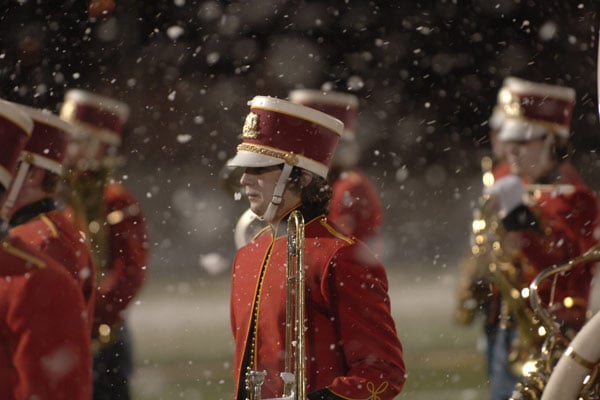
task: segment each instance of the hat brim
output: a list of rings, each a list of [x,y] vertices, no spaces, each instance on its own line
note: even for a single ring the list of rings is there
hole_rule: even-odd
[[[227,166],[234,167],[243,167],[247,168],[260,167],[265,167],[283,164],[284,160],[282,159],[252,152],[240,150],[238,150],[237,154],[231,159],[227,162]]]
[[[532,122],[515,119],[509,119],[504,121],[501,127],[498,135],[498,139],[500,142],[521,141],[529,141],[541,138],[550,133],[549,129],[546,127]]]

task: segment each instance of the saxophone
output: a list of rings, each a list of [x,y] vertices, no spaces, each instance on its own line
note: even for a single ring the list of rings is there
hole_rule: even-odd
[[[585,328],[595,328],[596,326],[586,324],[573,340],[562,332],[558,323],[542,303],[538,292],[541,282],[553,276],[570,271],[578,266],[586,265],[587,263],[600,261],[600,245],[595,245],[583,254],[561,265],[553,265],[539,273],[530,285],[531,296],[530,300],[532,308],[543,324],[548,333],[534,368],[526,379],[516,385],[510,400],[531,400],[548,399],[573,400],[577,399],[588,400],[600,398],[600,380],[597,361],[599,357],[595,356],[593,361],[588,362],[589,355],[583,357],[578,354],[591,351],[587,348],[578,349],[583,344],[594,344],[592,354],[599,354],[596,337],[598,332],[594,329],[588,333],[594,337],[591,341],[586,340],[578,341],[579,334],[584,334]],[[577,395],[570,396],[574,391]],[[571,361],[572,365],[565,367]],[[580,376],[576,375],[581,372]]]
[[[481,209],[477,208],[474,213],[472,224],[471,248],[469,254],[463,258],[460,264],[460,276],[457,293],[457,307],[454,314],[454,320],[459,323],[464,325],[468,325],[472,323],[478,311],[483,308],[490,295],[490,290],[489,283],[483,275],[487,267],[488,262],[487,258],[482,256],[484,249],[480,246],[484,243],[475,244],[477,236],[480,232],[480,224],[482,220]],[[482,179],[484,187],[488,187],[492,185],[494,181],[494,177],[491,171],[493,162],[490,157],[484,157],[481,161],[482,170],[483,172]]]
[[[480,198],[481,208],[475,211],[475,217],[473,222],[474,244],[472,250],[475,257],[484,259],[486,268],[482,273],[486,280],[495,286],[499,292],[501,297],[500,314],[500,323],[502,327],[516,327],[517,333],[508,355],[509,364],[513,373],[518,376],[526,376],[534,360],[538,358],[540,348],[546,333],[539,319],[528,304],[529,291],[520,284],[520,270],[504,252],[502,243],[505,233],[500,221],[486,212],[489,204],[486,197]]]
[[[110,246],[107,229],[106,216],[106,207],[103,194],[106,186],[111,176],[111,168],[104,166],[99,168],[84,170],[74,167],[68,168],[63,175],[62,197],[72,210],[72,217],[76,226],[85,233],[91,253],[95,271],[95,287],[101,282],[110,261]],[[94,350],[98,349],[103,345],[111,342],[115,328],[102,323],[92,335]]]
[[[546,333],[540,321],[528,304],[529,290],[521,284],[520,270],[513,262],[513,258],[504,251],[503,240],[506,234],[501,222],[494,211],[490,196],[484,195],[479,198],[479,207],[475,210],[472,225],[472,253],[477,262],[483,269],[480,273],[485,280],[495,286],[499,292],[501,300],[500,311],[500,326],[505,327],[515,327],[517,332],[508,354],[508,362],[513,373],[517,376],[527,376],[532,365],[539,356],[540,349]],[[484,185],[489,186],[494,183],[491,173],[491,163],[488,168],[489,174],[484,174]]]

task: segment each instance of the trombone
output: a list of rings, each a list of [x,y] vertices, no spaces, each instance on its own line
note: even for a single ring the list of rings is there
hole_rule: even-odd
[[[285,370],[279,374],[284,382],[283,397],[269,400],[306,400],[305,332],[305,284],[304,255],[305,249],[304,220],[302,215],[297,209],[290,214],[287,224],[287,253],[286,276],[286,295]],[[249,393],[249,400],[261,400],[261,392],[260,388],[266,377],[266,371],[248,371],[246,375]]]

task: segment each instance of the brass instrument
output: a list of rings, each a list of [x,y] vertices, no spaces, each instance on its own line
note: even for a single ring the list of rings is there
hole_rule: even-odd
[[[90,170],[82,170],[73,166],[64,171],[63,178],[62,197],[72,209],[74,222],[85,234],[89,245],[96,273],[95,278],[95,286],[97,286],[103,277],[110,261],[110,245],[107,231],[106,212],[106,206],[103,194],[111,176],[111,168],[103,167]],[[101,324],[97,332],[93,332],[93,345],[95,351],[103,345],[110,343],[119,327]]]
[[[287,223],[287,253],[286,276],[286,315],[285,370],[280,374],[284,384],[283,397],[276,399],[287,400],[306,400],[305,331],[305,283],[304,260],[304,220],[302,214],[296,210],[291,213]],[[246,378],[250,398],[247,400],[261,400],[260,386],[264,382],[266,371],[247,371]]]
[[[487,268],[483,273],[487,281],[495,285],[501,295],[500,324],[505,327],[514,326],[517,332],[508,355],[508,362],[514,374],[518,376],[525,376],[532,360],[536,359],[545,334],[540,322],[528,304],[528,290],[519,286],[520,272],[516,266],[512,264],[512,260],[504,254],[502,243],[505,233],[500,221],[488,211],[489,205],[488,198],[482,196],[480,209],[475,211],[475,217],[473,221],[474,245],[472,249],[474,256],[478,258],[483,257]]]
[[[496,225],[500,222],[483,214],[491,214],[491,210],[483,210],[482,208],[492,208],[486,204],[488,199],[485,195],[479,199],[479,207],[474,213],[472,242],[479,240],[481,243],[471,243],[471,257],[467,256],[461,262],[461,275],[457,293],[458,301],[454,319],[459,323],[467,325],[473,321],[477,312],[489,297],[488,269],[490,262],[489,257],[484,248],[487,244],[482,242],[487,242],[481,234],[481,224],[485,224],[486,219]],[[539,199],[543,194],[548,193],[555,195],[568,194],[575,190],[574,185],[564,184],[545,185],[541,184],[525,184],[524,188],[527,194],[526,201],[530,202]],[[490,157],[482,157],[481,162],[483,187],[488,188],[494,184],[493,161]],[[487,223],[487,228],[491,228],[492,232],[498,228]],[[495,232],[492,236],[496,236]]]
[[[501,222],[494,211],[491,196],[483,195],[479,200],[479,207],[475,210],[472,225],[472,253],[478,264],[483,270],[479,272],[481,279],[492,284],[497,288],[501,295],[500,324],[505,327],[514,326],[517,332],[508,355],[509,366],[515,375],[520,376],[526,375],[531,361],[536,359],[545,334],[538,319],[528,304],[528,290],[519,285],[520,277],[520,271],[512,262],[512,257],[506,255],[502,243],[506,233]],[[491,159],[485,157],[482,161],[484,187],[490,187],[494,182],[494,178],[491,172]]]
[[[517,384],[511,398],[513,400],[537,400],[541,399],[547,384],[559,359],[570,347],[571,338],[567,337],[561,330],[559,324],[542,303],[538,291],[541,282],[553,276],[556,278],[557,274],[569,272],[575,267],[594,262],[600,261],[600,244],[592,247],[583,254],[561,265],[554,265],[547,268],[537,275],[530,285],[530,300],[532,308],[543,324],[548,333],[543,345],[540,356],[536,361],[535,368],[525,380]],[[590,374],[580,384],[581,389],[578,398],[585,400],[597,399],[600,395],[600,381],[597,368],[591,368]],[[563,302],[568,305],[570,298],[566,298]]]
[[[477,208],[474,212],[474,217],[472,223],[471,250],[470,254],[463,258],[460,263],[460,276],[457,293],[457,308],[454,314],[454,320],[461,324],[468,325],[472,323],[478,311],[482,307],[489,295],[489,283],[485,281],[484,273],[487,269],[489,261],[483,254],[485,249],[483,248],[484,244],[483,237],[478,238],[478,235],[485,235],[480,224],[482,220],[481,208]],[[489,187],[493,185],[494,179],[492,172],[493,160],[489,157],[483,157],[481,161],[482,173],[482,182],[484,187]],[[483,204],[483,199],[479,198],[480,205]],[[477,244],[478,239],[481,243]]]
[[[107,242],[105,218],[106,214],[106,208],[103,194],[110,177],[110,171],[105,168],[92,171],[82,171],[75,168],[69,168],[64,175],[64,181],[63,196],[66,200],[68,204],[72,207],[76,224],[85,232],[88,238],[97,273],[102,273],[108,262],[108,255],[109,251]]]

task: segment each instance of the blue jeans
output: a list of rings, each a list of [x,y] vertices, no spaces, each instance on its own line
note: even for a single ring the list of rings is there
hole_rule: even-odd
[[[493,350],[496,337],[498,329],[498,325],[494,325],[488,326],[487,324],[484,328],[486,342],[485,352],[487,363],[486,368],[487,366],[487,373],[490,380],[493,374],[492,368],[493,362]]]
[[[491,369],[490,378],[490,384],[491,400],[506,400],[510,398],[514,388],[520,378],[512,373],[508,364],[508,355],[512,342],[516,335],[515,329],[508,329],[498,328],[495,334],[495,338],[494,342],[490,344],[492,348],[490,364]]]

